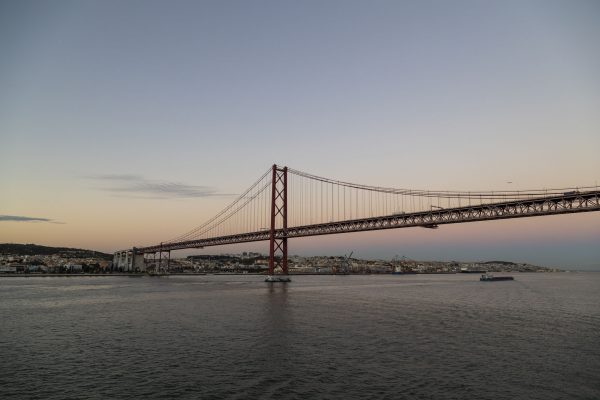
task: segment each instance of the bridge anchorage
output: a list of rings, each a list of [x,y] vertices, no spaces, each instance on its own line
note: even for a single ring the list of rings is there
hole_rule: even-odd
[[[290,238],[413,227],[435,229],[448,224],[596,211],[600,211],[600,192],[597,186],[591,187],[513,191],[428,191],[372,186],[339,181],[306,173],[286,167],[272,165],[252,186],[215,216],[203,224],[179,236],[158,244],[115,252],[113,263],[115,269],[125,271],[150,271],[160,275],[168,273],[170,265],[170,252],[174,250],[263,241],[269,241],[268,282],[289,281],[288,254],[288,242]]]

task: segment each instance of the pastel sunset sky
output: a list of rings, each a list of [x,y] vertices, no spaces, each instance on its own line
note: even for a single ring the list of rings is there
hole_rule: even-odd
[[[391,187],[438,190],[514,190],[591,186],[600,184],[600,2],[596,1],[248,1],[5,1],[0,1],[0,242],[32,243],[112,251],[164,241],[206,221],[248,187],[273,163],[344,181]],[[424,260],[503,260],[569,268],[600,269],[600,213],[579,214],[450,225],[434,230],[416,228],[291,240],[290,253],[305,255],[354,253],[363,258],[390,258],[397,254]],[[267,252],[266,242],[202,250],[206,253],[253,251]]]

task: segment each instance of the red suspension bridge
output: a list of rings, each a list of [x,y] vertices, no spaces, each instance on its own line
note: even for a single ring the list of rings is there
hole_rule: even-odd
[[[279,273],[288,274],[288,239],[300,237],[411,227],[436,228],[440,225],[447,224],[583,212],[600,211],[600,192],[597,187],[551,189],[520,191],[430,191],[390,188],[357,184],[324,178],[289,168],[274,165],[234,201],[208,221],[181,235],[155,245],[115,252],[115,266],[125,269],[143,269],[145,255],[159,256],[159,265],[165,252],[165,259],[170,259],[170,252],[174,250],[261,241],[269,241],[269,274]]]

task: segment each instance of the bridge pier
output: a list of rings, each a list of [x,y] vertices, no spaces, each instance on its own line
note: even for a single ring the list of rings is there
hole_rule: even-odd
[[[145,272],[146,270],[145,260],[143,254],[137,254],[136,249],[134,248],[130,250],[125,250],[119,251],[114,253],[113,260],[113,271],[124,272]]]
[[[152,270],[157,273],[161,271],[162,269],[166,269],[168,272],[170,268],[170,256],[171,250],[162,250],[162,242],[157,251],[152,252]],[[166,254],[166,268],[163,268],[163,254]],[[158,252],[158,261],[157,263],[156,256]]]

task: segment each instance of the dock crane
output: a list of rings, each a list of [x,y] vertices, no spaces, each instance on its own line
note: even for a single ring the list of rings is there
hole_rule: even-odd
[[[350,272],[350,259],[353,253],[353,251],[351,251],[349,255],[344,255],[344,258],[341,263],[338,273],[343,274],[349,274]]]

